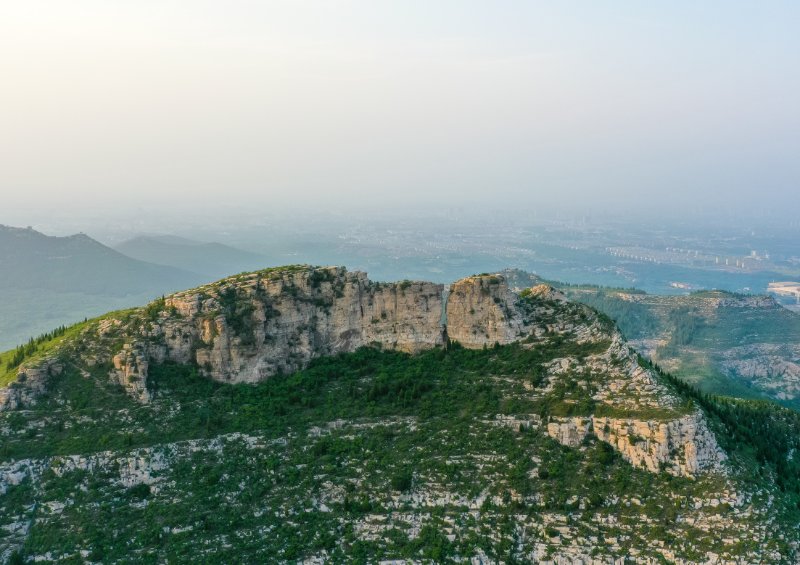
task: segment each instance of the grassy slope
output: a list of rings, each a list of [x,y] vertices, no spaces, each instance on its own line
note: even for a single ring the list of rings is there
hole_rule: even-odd
[[[516,345],[481,351],[437,350],[416,356],[367,350],[317,361],[308,370],[255,385],[226,385],[199,378],[192,367],[165,365],[152,368],[154,403],[138,406],[117,387],[108,383],[102,366],[88,379],[70,369],[47,400],[32,411],[0,414],[13,431],[0,445],[2,460],[58,454],[94,453],[111,448],[123,455],[142,447],[183,440],[200,440],[201,450],[171,447],[173,463],[155,487],[124,487],[113,464],[89,473],[81,471],[45,475],[37,491],[28,482],[12,488],[1,500],[0,515],[26,514],[35,500],[43,509],[50,502],[74,501],[57,514],[41,509],[24,549],[28,555],[90,547],[93,560],[147,563],[168,560],[298,559],[326,549],[333,558],[359,562],[424,556],[439,562],[482,549],[495,559],[513,558],[521,523],[527,535],[555,548],[568,537],[620,539],[623,554],[636,547],[648,555],[659,555],[657,540],[692,559],[701,559],[707,550],[719,550],[724,528],[709,534],[678,520],[685,503],[720,488],[711,480],[690,481],[633,469],[604,444],[589,439],[582,450],[564,448],[536,429],[492,425],[498,414],[514,415],[582,412],[575,388],[566,385],[545,400],[535,400],[525,386],[540,387],[539,366],[563,350],[527,351]],[[406,494],[428,488],[450,492],[467,500],[488,496],[478,517],[457,502],[433,507],[416,539],[409,539],[404,513],[415,513]],[[355,531],[353,524],[373,523],[377,516],[389,516],[388,541],[369,541]],[[214,439],[236,431],[258,437],[255,447],[238,438]],[[597,529],[598,517],[614,517],[618,524]],[[450,539],[444,535],[453,527],[473,533]],[[511,502],[519,495],[538,502]]]
[[[48,338],[48,334],[44,334],[32,339],[33,346],[29,346],[30,351],[26,353],[22,363],[34,363],[38,360],[58,352],[62,345],[75,342],[80,335],[85,329],[103,319],[114,317],[122,317],[135,311],[137,309],[129,309],[106,313],[102,316],[74,324],[68,327],[56,337]],[[0,386],[5,386],[12,382],[16,379],[19,365],[9,365],[17,350],[13,349],[0,353]]]

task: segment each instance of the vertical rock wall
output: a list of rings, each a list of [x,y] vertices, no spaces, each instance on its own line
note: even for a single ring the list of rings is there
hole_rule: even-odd
[[[317,269],[293,269],[262,276],[257,273],[230,279],[214,285],[172,295],[165,300],[163,312],[150,325],[145,339],[139,339],[115,358],[115,368],[121,383],[138,371],[130,369],[130,363],[136,363],[137,369],[146,365],[132,353],[142,351],[144,358],[159,362],[166,359],[181,363],[196,362],[202,372],[213,379],[228,382],[257,382],[279,372],[291,372],[304,368],[315,357],[353,351],[363,346],[374,345],[411,353],[443,344],[443,329],[440,323],[443,286],[426,282],[376,283],[369,281],[365,273],[332,267]]]
[[[517,306],[518,296],[510,290],[504,278],[498,275],[483,275],[464,278],[451,285],[447,303],[447,327],[448,337],[468,348],[478,348],[496,343],[503,345],[517,340],[527,334],[524,316]]]

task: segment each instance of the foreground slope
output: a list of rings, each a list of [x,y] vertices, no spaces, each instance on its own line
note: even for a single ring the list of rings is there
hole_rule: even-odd
[[[500,275],[472,276],[445,288],[427,282],[378,283],[340,268],[289,267],[240,276],[168,297],[145,308],[108,315],[44,342],[10,371],[17,381],[2,391],[0,422],[0,510],[3,552],[41,561],[159,562],[163,560],[373,562],[386,558],[425,561],[613,561],[624,556],[640,562],[794,561],[798,524],[790,432],[797,423],[778,409],[759,405],[775,453],[758,451],[767,431],[736,426],[757,408],[700,397],[653,369],[631,352],[609,320],[542,285],[515,295]]]

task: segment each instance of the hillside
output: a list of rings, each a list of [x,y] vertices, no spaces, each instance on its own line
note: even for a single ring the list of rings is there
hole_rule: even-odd
[[[16,560],[151,563],[168,561],[369,563],[385,560],[424,562],[637,562],[797,562],[798,468],[791,455],[800,440],[797,415],[771,405],[704,397],[656,370],[631,351],[609,319],[542,284],[515,294],[501,275],[478,275],[444,286],[423,282],[377,283],[346,269],[294,266],[241,275],[155,301],[146,307],[114,313],[47,336],[27,352],[0,355],[0,378],[13,383],[0,391],[0,525],[0,551]]]
[[[746,398],[767,398],[796,409],[800,407],[800,315],[781,306],[772,297],[743,295],[719,291],[705,291],[682,295],[651,295],[639,290],[551,283],[572,299],[589,305],[612,318],[635,349],[679,377],[706,392]],[[538,277],[516,269],[504,272],[513,288],[544,282]]]
[[[231,273],[250,271],[264,266],[267,262],[266,257],[218,243],[203,243],[175,236],[140,236],[115,245],[116,250],[130,257],[150,263],[178,268],[183,270],[201,274],[209,280],[214,280]]]
[[[65,237],[48,236],[34,230],[0,226],[0,349],[5,349],[26,341],[31,337],[65,323],[69,323],[113,309],[144,302],[158,295],[203,282],[202,276],[177,269],[148,263],[130,258],[82,234]]]
[[[656,296],[623,291],[587,289],[573,289],[566,292],[574,298],[593,306],[613,317],[636,348],[668,370],[708,392],[749,397],[769,398],[795,408],[800,408],[800,315],[781,307],[771,297],[733,295],[719,291],[696,293],[686,296]]]

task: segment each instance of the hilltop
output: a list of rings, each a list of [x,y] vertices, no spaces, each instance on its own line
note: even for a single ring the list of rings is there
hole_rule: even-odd
[[[14,382],[0,390],[0,525],[8,534],[0,540],[5,555],[40,561],[83,560],[113,563],[179,561],[372,562],[391,559],[418,562],[612,562],[624,558],[637,562],[795,562],[798,539],[798,468],[791,456],[800,440],[798,415],[769,404],[712,398],[699,394],[636,355],[609,318],[542,283],[515,293],[501,274],[475,275],[446,286],[418,281],[379,283],[340,267],[289,266],[240,275],[162,298],[143,307],[114,313],[45,336],[28,351],[0,355],[0,377]]]

